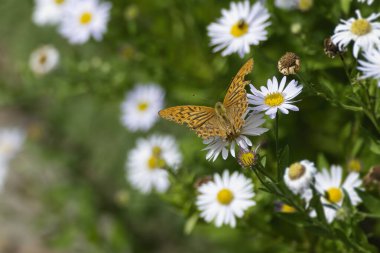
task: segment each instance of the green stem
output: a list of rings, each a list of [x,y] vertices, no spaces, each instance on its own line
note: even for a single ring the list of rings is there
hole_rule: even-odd
[[[279,124],[279,114],[277,110],[275,120],[275,148],[276,154],[277,170],[278,182],[280,182],[282,176],[280,170],[282,169],[280,169],[279,152],[278,134]]]
[[[343,64],[346,75],[350,84],[351,84],[351,80],[347,65],[342,54],[339,54],[341,60]]]

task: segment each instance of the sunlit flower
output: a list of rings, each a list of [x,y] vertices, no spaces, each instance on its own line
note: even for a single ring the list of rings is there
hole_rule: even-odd
[[[371,14],[368,18],[363,18],[359,10],[356,10],[357,18],[351,18],[347,20],[341,20],[341,24],[336,27],[332,39],[333,43],[337,45],[342,51],[352,41],[354,41],[353,52],[354,57],[357,58],[360,50],[367,51],[372,50],[375,46],[380,44],[380,22],[372,22],[380,16],[379,12]]]
[[[302,85],[298,85],[298,82],[295,80],[291,80],[285,88],[286,81],[286,77],[284,76],[279,85],[275,76],[272,80],[268,78],[267,87],[263,86],[260,87],[261,90],[256,89],[253,85],[250,85],[252,94],[248,94],[249,103],[254,106],[250,109],[261,112],[263,111],[272,118],[275,118],[278,110],[285,114],[289,114],[289,110],[298,111],[299,109],[297,106],[293,105],[294,101],[291,100],[301,93],[302,89]]]
[[[322,204],[324,205],[324,209],[326,220],[330,223],[335,219],[337,212],[342,205],[345,196],[345,192],[347,193],[351,203],[354,206],[358,205],[361,201],[361,199],[354,189],[357,188],[363,183],[359,178],[359,174],[355,172],[349,173],[342,185],[342,167],[332,165],[330,171],[324,169],[320,172],[315,175],[315,189],[324,197],[321,197]]]
[[[307,160],[302,160],[302,161],[294,163],[285,170],[284,179],[284,181],[288,188],[295,194],[302,194],[305,190],[309,188],[312,182],[315,172],[316,174],[316,169],[314,163]]]
[[[378,85],[380,88],[380,48],[375,48],[369,51],[364,51],[363,54],[364,60],[360,60],[358,61],[359,63],[358,70],[362,72],[363,74],[361,78],[364,79],[369,78],[373,78],[377,80],[378,81]]]
[[[135,131],[139,130],[146,131],[150,129],[158,119],[158,111],[163,108],[164,98],[164,92],[161,87],[156,84],[150,83],[152,84],[140,84],[136,85],[134,89],[127,94],[125,99],[121,106],[122,112],[121,120],[125,127],[126,127],[131,131]]]
[[[229,151],[234,158],[235,156],[235,149],[236,145],[243,149],[248,149],[252,144],[252,143],[247,136],[258,136],[269,130],[265,128],[260,127],[265,121],[262,114],[251,113],[245,120],[245,122],[239,133],[231,139],[224,139],[220,137],[213,137],[206,140],[203,142],[208,146],[203,150],[207,150],[208,152],[205,159],[215,161],[221,152],[224,160],[229,156]]]
[[[58,50],[54,47],[50,45],[46,45],[39,48],[32,52],[32,53],[29,60],[29,65],[32,71],[38,75],[42,75],[47,73],[55,69],[57,66],[59,62],[59,54]]]
[[[109,18],[110,14],[111,4],[107,2],[108,3],[101,3],[97,0],[83,0],[79,1],[70,1],[65,8],[65,12],[60,25],[59,31],[64,37],[68,39],[71,44],[82,44],[88,41],[92,37],[96,40],[101,40],[103,36],[107,29],[107,25]]]
[[[358,2],[364,3],[368,3],[366,4],[370,5],[375,1],[373,0],[358,0]]]
[[[199,194],[197,198],[196,204],[201,213],[200,216],[208,222],[213,222],[218,228],[224,224],[228,225],[234,228],[236,225],[236,218],[241,218],[249,207],[255,205],[255,201],[251,200],[254,196],[252,181],[236,171],[232,175],[226,169],[222,175],[214,174],[213,180],[203,184],[198,188]]]
[[[35,0],[35,6],[33,14],[33,21],[38,25],[54,25],[58,24],[61,20],[63,15],[64,9],[67,4],[68,0]]]
[[[250,7],[249,1],[235,3],[231,2],[229,10],[223,9],[222,12],[222,17],[215,23],[210,24],[208,27],[208,34],[211,39],[211,45],[216,47],[212,51],[217,52],[223,50],[222,53],[223,56],[229,55],[233,53],[238,53],[240,57],[241,57],[250,52],[250,45],[258,45],[260,41],[265,41],[267,38],[267,31],[264,29],[271,24],[268,20],[270,16],[268,11],[259,1]]]
[[[137,139],[137,146],[129,152],[126,164],[126,170],[127,178],[131,185],[143,193],[148,193],[154,190],[161,193],[166,191],[170,185],[167,169],[170,168],[176,171],[182,160],[182,156],[179,150],[176,142],[174,138],[170,136],[153,135],[147,139]]]

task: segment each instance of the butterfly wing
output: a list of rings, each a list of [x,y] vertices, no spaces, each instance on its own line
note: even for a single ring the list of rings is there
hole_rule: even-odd
[[[220,121],[215,112],[215,109],[210,107],[202,106],[187,105],[185,106],[178,106],[172,107],[159,111],[159,115],[163,118],[168,120],[173,121],[179,124],[185,124],[197,133],[197,135],[203,139],[207,139],[214,136],[219,136],[225,138],[226,134],[224,123]]]
[[[252,58],[246,62],[233,79],[227,91],[227,93],[224,99],[223,104],[226,109],[227,116],[230,120],[235,130],[241,129],[241,128],[244,123],[244,119],[242,118],[248,107],[248,103],[246,91],[245,86],[251,82],[244,80],[246,75],[252,71],[254,62]]]

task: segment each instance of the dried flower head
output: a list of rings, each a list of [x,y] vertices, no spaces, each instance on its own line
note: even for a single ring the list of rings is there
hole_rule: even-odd
[[[324,51],[327,56],[331,58],[333,58],[337,55],[341,53],[342,53],[337,45],[335,45],[331,39],[331,37],[329,37],[324,40]]]
[[[379,165],[372,167],[370,170],[363,179],[363,182],[366,189],[370,191],[378,191],[376,192],[380,193],[380,165]]]
[[[278,71],[284,75],[295,74],[300,70],[300,57],[295,54],[296,53],[291,52],[287,52],[286,54],[282,56],[278,62]]]
[[[208,183],[208,182],[212,181],[212,177],[210,176],[204,176],[202,177],[197,179],[194,184],[194,188],[198,188],[204,184]]]

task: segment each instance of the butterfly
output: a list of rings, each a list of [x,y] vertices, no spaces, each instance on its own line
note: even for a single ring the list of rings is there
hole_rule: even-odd
[[[181,124],[185,124],[190,128],[195,131],[197,135],[203,139],[208,139],[212,137],[220,137],[225,140],[233,139],[239,135],[241,129],[244,124],[244,120],[243,116],[248,108],[248,101],[245,86],[251,82],[245,80],[245,76],[251,72],[254,64],[253,59],[250,59],[243,65],[232,81],[228,89],[223,102],[217,102],[213,109],[212,107],[192,105],[176,106],[164,109],[158,112],[162,118]]]

